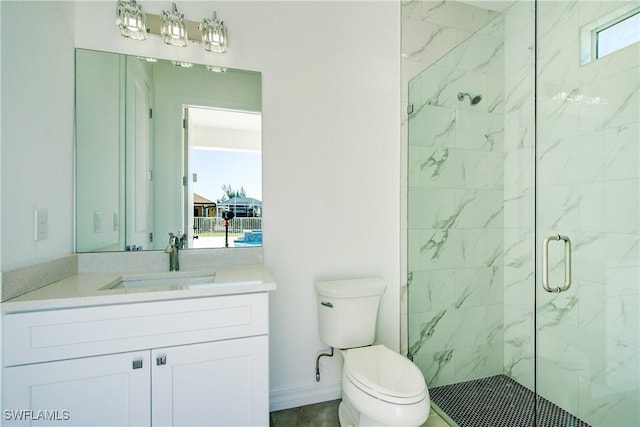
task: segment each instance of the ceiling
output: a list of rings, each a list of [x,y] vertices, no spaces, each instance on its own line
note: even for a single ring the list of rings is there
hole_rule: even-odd
[[[230,129],[252,131],[260,131],[261,127],[261,114],[257,113],[243,112],[193,107],[189,109],[189,120],[192,126]]]

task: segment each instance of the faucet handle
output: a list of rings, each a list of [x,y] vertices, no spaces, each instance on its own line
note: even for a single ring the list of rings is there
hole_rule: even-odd
[[[169,243],[168,241],[169,246],[173,246],[175,245],[177,240],[176,237],[173,232],[170,232],[168,233],[169,237]]]

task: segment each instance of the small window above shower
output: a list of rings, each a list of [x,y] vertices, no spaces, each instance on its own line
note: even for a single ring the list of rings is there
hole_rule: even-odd
[[[581,50],[581,66],[600,58],[618,51],[640,41],[640,8],[635,4],[630,4],[604,16],[582,27],[580,36]]]

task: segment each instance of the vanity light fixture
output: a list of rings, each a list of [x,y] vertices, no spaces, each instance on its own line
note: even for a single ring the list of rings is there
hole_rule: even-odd
[[[216,53],[225,53],[227,50],[227,31],[223,21],[217,19],[216,13],[214,10],[212,18],[204,18],[200,24],[199,28],[202,33],[202,40],[205,50]]]
[[[119,0],[117,4],[116,19],[116,24],[119,28],[122,36],[138,40],[144,40],[146,37],[146,17],[141,5],[136,2],[136,0]]]
[[[172,10],[170,11],[163,10],[161,16],[161,35],[164,42],[169,45],[184,47],[187,45],[187,29],[185,21],[184,14],[178,12],[175,1],[172,5]]]
[[[179,13],[175,2],[173,2],[171,10],[163,10],[160,15],[154,14],[145,14],[140,4],[135,0],[117,0],[116,23],[124,37],[140,40],[145,40],[147,34],[160,35],[165,44],[182,47],[187,47],[188,39],[198,44],[202,43],[206,51],[217,53],[226,53],[228,46],[227,29],[223,21],[219,20],[215,11],[211,18],[204,18],[200,23],[193,21],[186,20],[183,13]],[[189,38],[189,34],[193,35]]]

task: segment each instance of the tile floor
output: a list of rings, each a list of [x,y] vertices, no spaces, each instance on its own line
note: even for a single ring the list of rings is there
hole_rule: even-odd
[[[481,426],[504,427],[541,425],[547,427],[591,427],[587,423],[540,396],[536,397],[535,393],[506,375],[502,374],[473,380],[429,388],[431,403],[435,404],[451,417],[461,426]],[[536,409],[538,413],[536,418]]]
[[[338,414],[338,407],[340,400],[334,400],[301,407],[271,412],[270,417],[270,427],[339,427]],[[432,408],[430,413],[430,417],[422,427],[450,427]]]

